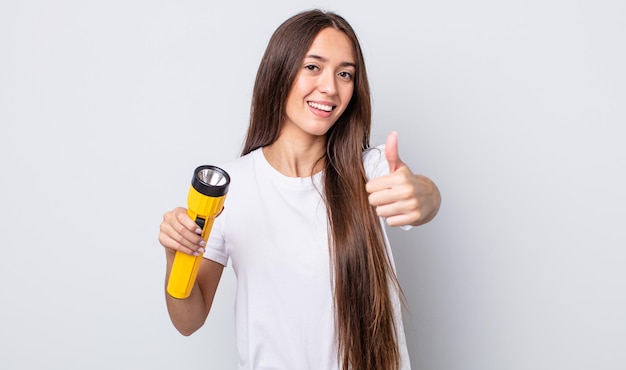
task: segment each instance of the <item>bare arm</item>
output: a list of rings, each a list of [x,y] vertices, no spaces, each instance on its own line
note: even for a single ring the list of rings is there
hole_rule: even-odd
[[[196,283],[189,297],[185,299],[178,299],[174,298],[165,292],[167,306],[170,318],[173,324],[180,333],[186,336],[190,335],[201,327],[208,316],[223,269],[223,265],[207,259],[203,259],[198,273]],[[170,252],[168,250],[166,277],[166,286],[168,280],[174,256],[169,256]]]
[[[222,264],[203,258],[199,269],[195,285],[187,299],[177,299],[170,296],[165,289],[166,302],[171,321],[178,331],[185,336],[191,335],[203,325],[209,313],[223,270]],[[201,236],[197,233],[198,228],[194,221],[189,218],[184,208],[177,208],[165,214],[160,227],[159,240],[165,249],[166,257],[166,267],[165,286],[167,283],[176,251],[190,254],[200,253],[205,245]]]

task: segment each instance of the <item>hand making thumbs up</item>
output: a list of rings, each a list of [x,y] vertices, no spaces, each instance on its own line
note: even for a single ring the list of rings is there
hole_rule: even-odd
[[[373,179],[366,184],[366,190],[369,194],[369,201],[371,205],[376,207],[377,215],[385,218],[389,226],[401,226],[410,225],[417,226],[429,222],[436,214],[440,205],[440,194],[435,184],[428,177],[413,174],[407,165],[400,159],[398,149],[398,136],[396,132],[392,132],[387,138],[385,148],[385,156],[389,166],[389,174]]]

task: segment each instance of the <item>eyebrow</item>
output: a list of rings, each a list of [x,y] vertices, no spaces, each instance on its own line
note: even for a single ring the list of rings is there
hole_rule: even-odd
[[[318,55],[312,54],[308,55],[304,58],[310,58],[318,60],[322,62],[327,62],[327,58]],[[340,66],[345,67],[352,67],[356,69],[356,64],[352,62],[345,61],[341,63],[340,62]]]

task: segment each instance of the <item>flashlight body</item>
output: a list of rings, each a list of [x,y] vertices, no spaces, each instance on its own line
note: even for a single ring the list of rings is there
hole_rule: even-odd
[[[202,238],[207,241],[213,225],[215,217],[222,211],[226,195],[227,187],[210,195],[204,194],[194,187],[194,181],[192,181],[187,200],[188,209],[187,213],[196,223],[202,230]],[[188,298],[195,283],[198,271],[203,258],[203,254],[196,256],[177,251],[174,258],[169,277],[167,288],[168,294],[177,299]],[[221,170],[227,178],[228,180],[228,175]],[[195,170],[197,172],[201,167]]]

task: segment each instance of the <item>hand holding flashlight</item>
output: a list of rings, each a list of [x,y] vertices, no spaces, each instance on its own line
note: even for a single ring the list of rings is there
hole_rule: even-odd
[[[201,166],[195,169],[187,199],[188,207],[187,214],[202,231],[201,236],[203,240],[207,241],[215,218],[221,212],[230,181],[229,175],[223,170],[214,166]],[[189,296],[194,285],[202,259],[203,253],[195,253],[191,255],[177,251],[174,258],[168,281],[167,292],[174,298],[183,299]]]

